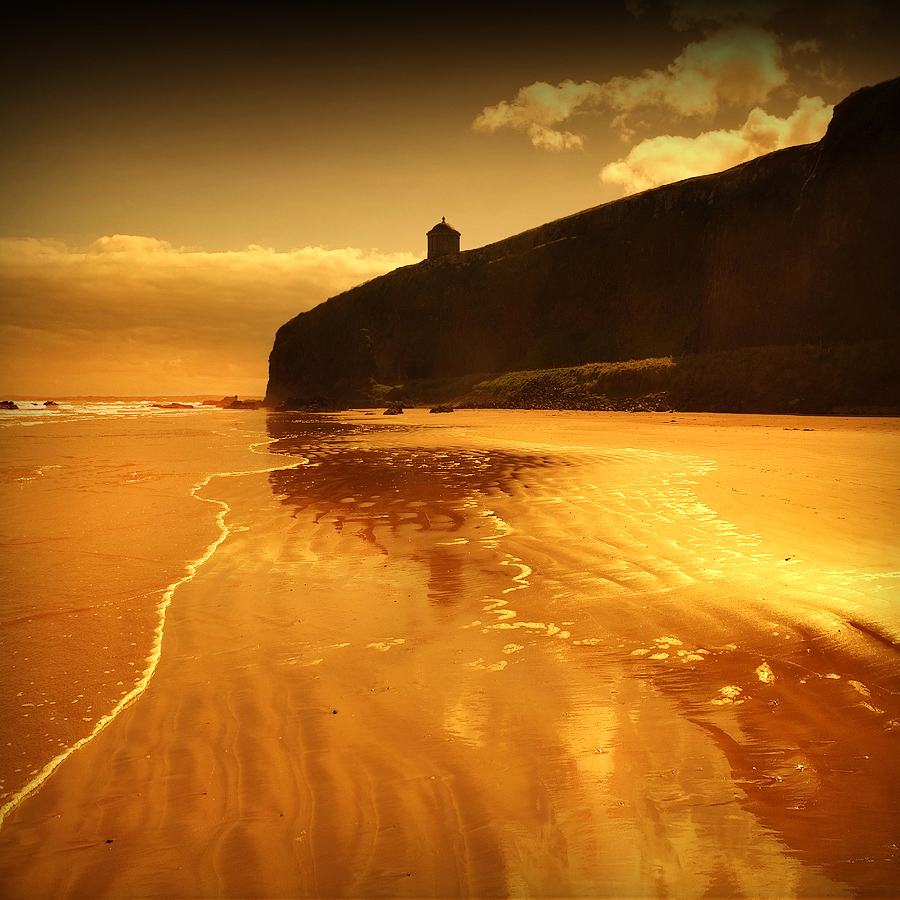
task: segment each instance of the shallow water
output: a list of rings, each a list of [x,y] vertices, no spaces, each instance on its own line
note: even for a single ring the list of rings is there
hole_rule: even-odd
[[[141,681],[153,651],[162,602],[168,587],[185,576],[190,561],[200,558],[221,532],[215,520],[220,507],[197,500],[191,490],[213,472],[265,467],[265,458],[250,445],[266,446],[262,414],[238,415],[217,409],[170,412],[142,403],[111,402],[27,408],[4,415],[0,432],[0,620],[0,713],[5,739],[0,742],[0,807],[54,758],[85,736]]]
[[[667,432],[662,421],[590,414],[454,413],[452,417],[290,416],[216,411],[164,415],[58,434],[59,459],[88,460],[72,477],[89,485],[84,497],[43,538],[9,545],[46,563],[64,546],[73,559],[103,545],[110,565],[76,575],[58,564],[59,598],[37,577],[31,605],[58,605],[59,634],[35,615],[12,617],[10,636],[37,634],[48,661],[40,671],[20,666],[47,698],[64,696],[76,613],[92,617],[77,639],[82,669],[93,673],[95,710],[111,708],[150,654],[159,601],[174,583],[158,666],[136,699],[13,812],[0,835],[0,877],[17,892],[77,896],[493,896],[889,896],[900,875],[900,780],[895,765],[900,733],[900,579],[881,528],[897,507],[859,506],[857,531],[837,519],[846,502],[900,488],[889,436],[855,431],[804,435],[729,416],[720,429],[701,419]],[[825,489],[829,478],[853,478],[853,490],[786,491],[774,505],[740,467],[792,472],[801,458]],[[62,499],[11,482],[21,523],[48,521]],[[17,469],[55,464],[47,446],[11,458]],[[833,517],[839,541],[815,519],[820,511]],[[15,697],[9,714],[53,707],[23,707]],[[42,747],[29,737],[25,755]]]
[[[448,707],[440,724],[430,725],[496,763],[539,746],[529,792],[539,791],[555,816],[587,816],[580,827],[559,829],[557,846],[566,846],[564,867],[546,842],[551,823],[541,820],[525,892],[591,894],[600,884],[616,897],[658,886],[660,892],[788,896],[888,889],[898,873],[899,782],[892,769],[900,735],[898,643],[900,576],[887,565],[864,571],[773,556],[757,535],[746,533],[699,500],[695,487],[717,467],[716,459],[677,448],[600,447],[481,436],[477,429],[433,430],[378,426],[320,448],[305,423],[273,420],[271,452],[302,453],[310,465],[272,473],[273,491],[301,520],[330,526],[344,544],[362,539],[387,560],[393,573],[383,593],[425,591],[430,607],[399,620],[357,637],[357,645],[385,652],[412,646],[436,656],[442,684],[427,693],[427,705]],[[608,858],[599,864],[591,847],[609,826],[609,813],[640,852],[619,874]],[[338,664],[347,644],[313,648],[316,665]],[[331,549],[315,556],[340,556],[335,534],[321,536]],[[521,850],[502,845],[499,854],[522,865]]]

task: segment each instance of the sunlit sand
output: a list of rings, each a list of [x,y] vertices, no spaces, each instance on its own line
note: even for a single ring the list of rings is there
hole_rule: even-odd
[[[8,809],[0,833],[0,886],[7,897],[255,897],[604,896],[759,897],[890,896],[900,882],[900,665],[900,425],[896,420],[688,415],[458,411],[442,417],[415,410],[390,420],[364,412],[320,417],[217,412],[230,447],[227,466],[203,473],[203,462],[166,463],[177,513],[179,563],[146,568],[146,579],[162,580],[129,639],[143,651],[135,673],[90,721],[60,737],[53,752],[29,748],[39,785],[20,801],[29,773],[5,773]],[[158,546],[161,519],[147,513],[147,545]],[[109,553],[128,556],[109,535]]]

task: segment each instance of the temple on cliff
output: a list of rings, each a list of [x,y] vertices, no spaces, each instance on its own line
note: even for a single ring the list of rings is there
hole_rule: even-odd
[[[460,252],[460,232],[447,223],[443,216],[441,222],[435,225],[427,234],[427,258],[430,259]]]

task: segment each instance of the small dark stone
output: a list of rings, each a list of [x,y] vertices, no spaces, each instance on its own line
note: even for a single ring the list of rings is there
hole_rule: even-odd
[[[321,396],[306,398],[290,398],[286,400],[275,409],[278,411],[294,411],[323,412],[340,411],[347,408],[346,404],[341,401],[332,398]]]

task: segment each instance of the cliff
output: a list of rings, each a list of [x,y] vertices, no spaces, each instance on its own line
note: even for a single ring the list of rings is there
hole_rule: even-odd
[[[332,298],[280,327],[271,353],[267,402],[325,395],[362,403],[373,382],[392,385],[407,379],[436,378],[791,344],[835,345],[900,336],[900,87],[900,79],[856,91],[838,106],[826,135],[817,143],[778,151],[721,173],[690,179],[592,208],[480,248],[398,269]]]

